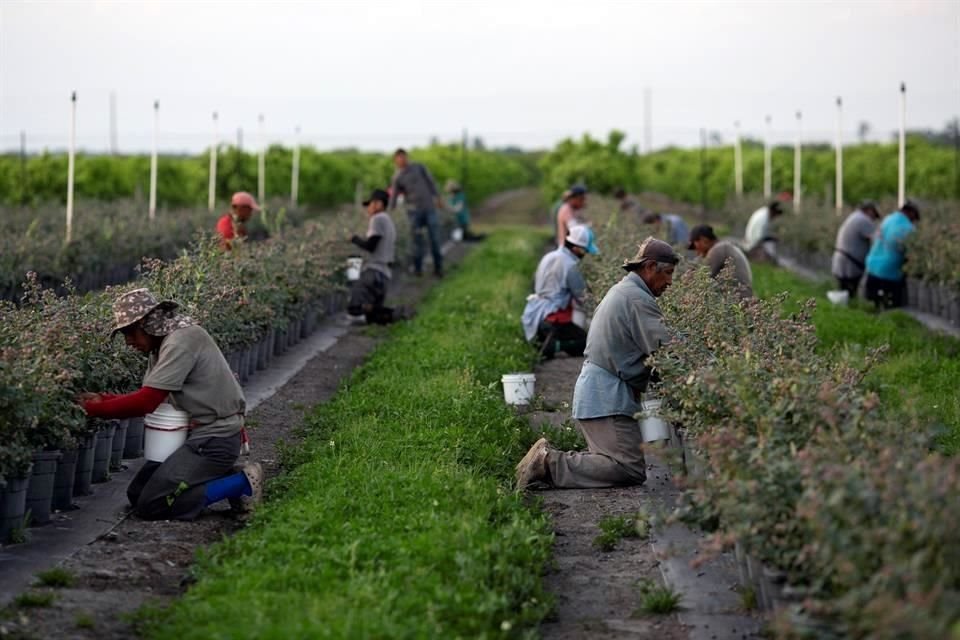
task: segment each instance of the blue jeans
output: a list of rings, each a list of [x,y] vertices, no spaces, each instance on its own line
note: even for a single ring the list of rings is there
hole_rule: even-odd
[[[429,237],[435,272],[439,274],[443,273],[443,259],[440,249],[440,229],[436,209],[413,210],[408,213],[411,229],[413,244],[413,258],[415,273],[422,273],[423,260],[425,253],[424,240],[422,228],[426,227]]]

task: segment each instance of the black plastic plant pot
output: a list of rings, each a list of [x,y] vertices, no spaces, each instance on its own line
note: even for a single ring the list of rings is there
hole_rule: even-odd
[[[131,418],[128,422],[126,437],[123,453],[123,458],[128,459],[135,459],[143,456],[144,438],[144,427],[143,418]]]
[[[94,461],[96,440],[94,436],[90,435],[81,442],[78,448],[78,457],[76,467],[73,496],[86,496],[92,494],[92,477]]]
[[[52,505],[58,462],[62,455],[60,451],[38,451],[33,454],[33,469],[29,481],[26,502],[26,508],[30,514],[30,526],[45,524],[49,522]]]
[[[73,508],[72,499],[74,495],[74,487],[78,458],[78,449],[74,448],[62,451],[57,467],[52,498],[52,509],[59,511],[66,511]]]
[[[123,469],[122,464],[123,452],[125,447],[129,420],[124,419],[119,421],[116,428],[112,442],[111,454],[109,467],[111,471],[119,471]]]
[[[116,421],[110,421],[107,426],[97,431],[95,438],[95,451],[94,462],[92,472],[92,483],[101,483],[109,480],[109,468],[112,451],[113,440],[116,429]]]
[[[30,475],[28,471],[22,478],[6,478],[6,484],[0,491],[0,544],[8,544],[23,541],[19,537],[22,533],[25,523],[26,501]]]

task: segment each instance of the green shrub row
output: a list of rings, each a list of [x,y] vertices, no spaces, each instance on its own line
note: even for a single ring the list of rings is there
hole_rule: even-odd
[[[32,450],[70,446],[92,429],[74,399],[82,391],[127,392],[139,386],[146,361],[118,339],[111,340],[107,332],[112,322],[112,302],[121,291],[141,286],[150,288],[158,296],[179,301],[185,310],[205,327],[225,353],[256,343],[272,326],[283,326],[321,296],[343,286],[342,267],[346,256],[354,251],[346,240],[352,232],[362,232],[364,220],[340,214],[282,233],[267,241],[238,243],[233,251],[224,253],[215,237],[202,236],[176,260],[144,259],[139,279],[124,286],[80,295],[69,291],[62,295],[41,285],[34,274],[29,275],[21,305],[0,301],[0,439],[4,444],[0,454],[0,477],[13,477],[24,470]],[[408,234],[401,232],[398,237],[404,243]]]
[[[717,527],[710,541],[721,548],[737,542],[768,566],[785,572],[803,598],[777,618],[780,637],[944,638],[957,631],[960,614],[960,548],[951,526],[960,516],[960,506],[950,498],[960,487],[960,459],[934,452],[936,432],[904,411],[886,411],[877,395],[864,387],[863,380],[873,365],[885,357],[884,350],[821,353],[811,316],[813,300],[784,315],[785,295],[740,305],[732,280],[713,281],[704,269],[690,268],[679,278],[660,302],[675,338],[650,360],[659,371],[666,418],[680,426],[704,464],[704,475],[685,478],[687,515]],[[628,218],[596,220],[600,248],[621,251],[624,237],[640,240],[646,232]],[[616,279],[620,253],[615,253],[587,275],[590,288],[599,297]]]
[[[512,467],[531,440],[528,426],[503,403],[499,375],[529,366],[532,353],[517,330],[518,317],[544,236],[524,230],[496,232],[427,297],[414,321],[392,328],[389,342],[383,343],[331,401],[316,408],[306,420],[305,437],[284,460],[290,471],[270,487],[269,498],[248,528],[210,551],[197,569],[199,580],[169,614],[161,615],[150,635],[155,638],[525,638],[549,608],[539,581],[552,541],[544,520],[527,509],[511,488]]]

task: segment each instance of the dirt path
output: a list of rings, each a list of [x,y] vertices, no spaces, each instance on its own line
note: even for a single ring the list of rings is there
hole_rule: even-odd
[[[556,537],[554,548],[555,569],[545,576],[546,588],[556,596],[555,614],[541,626],[542,636],[548,640],[628,638],[685,639],[688,632],[675,615],[647,616],[637,612],[642,602],[638,586],[643,580],[663,584],[659,559],[649,540],[634,538],[621,539],[613,551],[604,552],[597,549],[593,541],[601,532],[598,525],[603,518],[611,516],[631,516],[643,507],[651,508],[650,486],[670,481],[653,468],[646,486],[595,490],[554,490],[537,493],[552,519]],[[531,425],[536,428],[545,423],[557,426],[570,423],[570,402],[583,358],[558,357],[537,367],[536,393],[543,398],[543,410],[530,414]]]
[[[0,638],[51,638],[108,640],[137,637],[139,610],[146,605],[161,607],[177,596],[192,582],[190,572],[197,550],[241,529],[244,523],[223,506],[215,505],[194,522],[147,522],[131,517],[122,520],[106,534],[83,547],[58,566],[71,576],[74,584],[65,588],[36,587],[25,593],[54,598],[41,606],[12,606],[0,612]],[[298,429],[305,413],[334,396],[341,382],[361,363],[386,336],[388,331],[381,327],[350,326],[334,345],[311,360],[273,396],[258,406],[248,417],[253,447],[251,458],[262,462],[269,478],[278,474],[278,447],[296,442]],[[417,279],[403,278],[387,303],[415,305],[429,290],[435,280],[429,277]],[[467,251],[467,245],[454,245],[446,257],[453,269]],[[330,320],[345,326],[345,314]],[[509,197],[498,206],[509,206]]]

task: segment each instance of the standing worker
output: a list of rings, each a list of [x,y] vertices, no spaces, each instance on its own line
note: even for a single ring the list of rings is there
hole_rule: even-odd
[[[414,251],[413,258],[415,275],[421,276],[425,252],[422,228],[427,228],[436,277],[443,277],[443,259],[440,248],[440,229],[436,208],[441,205],[434,179],[427,168],[419,163],[410,162],[406,151],[401,148],[394,153],[393,160],[396,170],[392,180],[391,191],[392,196],[388,207],[391,211],[396,208],[398,195],[402,192],[408,208],[408,216],[410,220]]]
[[[775,200],[755,211],[751,216],[746,227],[744,242],[744,251],[751,259],[776,263],[777,248],[776,250],[777,238],[772,233],[772,221],[784,213],[780,201]]]
[[[563,246],[548,253],[540,260],[535,277],[535,293],[529,297],[521,319],[527,341],[536,341],[543,356],[549,359],[558,351],[563,351],[572,356],[582,356],[586,343],[587,331],[573,322],[574,306],[583,302],[586,285],[579,268],[579,261],[588,253],[597,253],[596,247],[592,247],[592,230],[584,224],[572,228]]]
[[[482,234],[474,234],[470,229],[470,212],[466,202],[466,197],[460,184],[450,178],[445,185],[445,190],[448,195],[447,208],[454,212],[456,221],[458,226],[462,231],[464,241],[471,242],[481,241],[485,236]]]
[[[355,235],[350,239],[353,244],[370,253],[370,257],[364,261],[360,278],[351,285],[348,313],[354,316],[364,315],[368,324],[388,324],[397,319],[394,309],[384,306],[388,283],[392,277],[391,266],[395,258],[396,228],[386,209],[389,201],[388,192],[376,188],[367,200],[363,202],[368,218],[368,228],[365,238]]]
[[[550,447],[546,439],[541,438],[529,450],[516,469],[517,489],[522,490],[533,482],[544,482],[558,488],[596,488],[642,484],[646,478],[642,432],[634,416],[642,410],[640,399],[654,373],[646,363],[647,358],[670,339],[657,299],[672,283],[673,273],[679,257],[668,243],[649,237],[640,246],[636,256],[625,261],[623,267],[628,274],[609,290],[597,308],[587,338],[586,357],[575,386],[572,417],[576,418],[588,444],[588,452],[561,452]]]
[[[864,274],[866,257],[870,249],[871,240],[875,232],[879,213],[876,204],[871,201],[865,201],[844,220],[837,233],[834,253],[832,257],[832,273],[839,285],[840,289],[848,292],[851,299],[856,297],[860,282]]]
[[[247,236],[246,224],[255,212],[260,211],[260,207],[253,196],[246,192],[236,192],[231,199],[231,210],[220,217],[216,226],[217,233],[220,235],[223,248],[229,251],[232,247],[232,242],[235,238]]]
[[[178,303],[171,301],[159,301],[146,289],[140,288],[118,296],[113,308],[115,322],[110,336],[122,333],[127,345],[149,356],[141,390],[123,395],[85,393],[79,399],[88,416],[107,419],[119,419],[143,416],[156,410],[165,400],[191,416],[187,441],[162,462],[147,461],[126,489],[129,500],[138,516],[150,520],[166,519],[193,520],[208,505],[230,498],[233,508],[248,508],[262,497],[263,473],[260,463],[246,463],[240,472],[233,470],[245,439],[244,424],[245,399],[241,388],[222,353],[210,335],[191,318],[178,312]]]
[[[894,308],[904,306],[906,299],[906,284],[902,267],[905,261],[906,249],[905,243],[908,236],[913,233],[920,216],[919,207],[909,199],[895,212],[885,217],[881,223],[865,261],[867,275],[865,296],[879,308]]]
[[[668,213],[663,214],[659,213],[647,214],[643,219],[643,223],[649,225],[655,226],[658,235],[664,235],[666,241],[672,246],[686,246],[689,242],[689,229],[685,221],[679,215]],[[660,230],[665,221],[667,225],[667,229],[665,234]]]
[[[741,299],[748,299],[753,297],[752,284],[752,272],[748,259],[741,249],[731,242],[718,240],[712,227],[708,225],[698,225],[691,230],[688,248],[704,259],[710,270],[710,276],[716,278],[726,264],[730,263],[734,280],[739,284],[738,289]]]
[[[569,189],[569,195],[557,211],[556,222],[557,236],[556,234],[558,248],[563,247],[566,239],[570,232],[571,227],[586,223],[581,217],[581,211],[585,207],[587,190],[581,185],[575,185]]]

